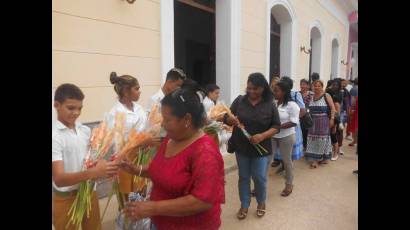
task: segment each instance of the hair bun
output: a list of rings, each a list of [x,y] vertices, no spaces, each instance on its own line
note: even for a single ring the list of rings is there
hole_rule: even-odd
[[[111,72],[110,76],[110,80],[111,84],[116,84],[118,82],[118,78],[116,72]]]

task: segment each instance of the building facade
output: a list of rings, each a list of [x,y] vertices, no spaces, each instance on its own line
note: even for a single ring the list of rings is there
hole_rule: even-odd
[[[117,99],[109,79],[110,72],[115,71],[120,75],[128,74],[138,78],[142,92],[139,103],[145,106],[150,96],[158,90],[165,79],[166,72],[174,66],[181,67],[193,78],[202,84],[215,83],[221,86],[221,98],[229,104],[238,95],[245,91],[247,76],[253,72],[262,72],[269,80],[273,75],[290,76],[295,82],[295,88],[299,87],[298,81],[303,78],[308,79],[311,72],[318,72],[324,81],[334,77],[350,78],[350,66],[345,64],[351,60],[351,49],[356,49],[351,44],[349,15],[357,9],[357,0],[195,0],[137,0],[129,2],[125,0],[52,0],[52,95],[57,86],[63,83],[72,83],[78,85],[85,93],[84,108],[79,121],[86,122],[100,121]],[[55,115],[53,108],[53,120]]]

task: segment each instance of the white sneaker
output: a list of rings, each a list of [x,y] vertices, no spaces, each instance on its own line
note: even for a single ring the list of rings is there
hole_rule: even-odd
[[[349,136],[345,137],[346,140],[348,140],[352,141],[352,138]]]
[[[341,149],[339,149],[339,153],[340,155],[344,155],[344,151]]]
[[[335,155],[337,156],[331,158],[331,161],[336,161],[339,157],[339,155]]]

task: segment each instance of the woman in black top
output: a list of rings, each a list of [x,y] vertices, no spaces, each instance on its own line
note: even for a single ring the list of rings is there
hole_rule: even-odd
[[[340,139],[340,136],[343,136],[343,132],[339,127],[340,122],[341,107],[341,103],[343,99],[343,95],[341,92],[341,81],[336,79],[330,83],[330,84],[326,91],[329,95],[330,94],[333,100],[336,112],[335,117],[335,124],[331,130],[330,134],[333,147],[333,152],[331,160],[334,161],[338,160],[339,154],[339,144],[338,139]]]
[[[265,213],[266,188],[267,174],[267,167],[269,163],[269,157],[272,153],[271,137],[280,131],[280,121],[278,111],[273,102],[273,96],[265,77],[260,73],[253,73],[249,75],[247,83],[246,94],[238,96],[231,105],[231,110],[235,117],[225,116],[224,122],[230,125],[235,125],[230,142],[231,142],[231,148],[235,151],[239,173],[239,180],[238,182],[241,207],[237,214],[238,219],[243,219],[246,217],[250,203],[250,179],[253,179],[255,185],[256,199],[258,204],[256,213],[258,217],[262,217]],[[258,143],[269,152],[261,155],[253,145]],[[237,125],[243,126],[251,136],[250,140],[245,136]]]

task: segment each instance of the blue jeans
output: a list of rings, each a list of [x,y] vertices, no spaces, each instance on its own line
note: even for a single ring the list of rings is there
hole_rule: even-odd
[[[254,182],[255,187],[256,199],[258,204],[264,203],[266,199],[267,170],[269,162],[269,156],[261,157],[255,157],[247,156],[243,154],[235,153],[237,161],[238,168],[239,174],[239,179],[238,183],[239,193],[241,204],[241,208],[249,208],[251,200],[250,193],[251,193],[250,184],[251,176]]]

